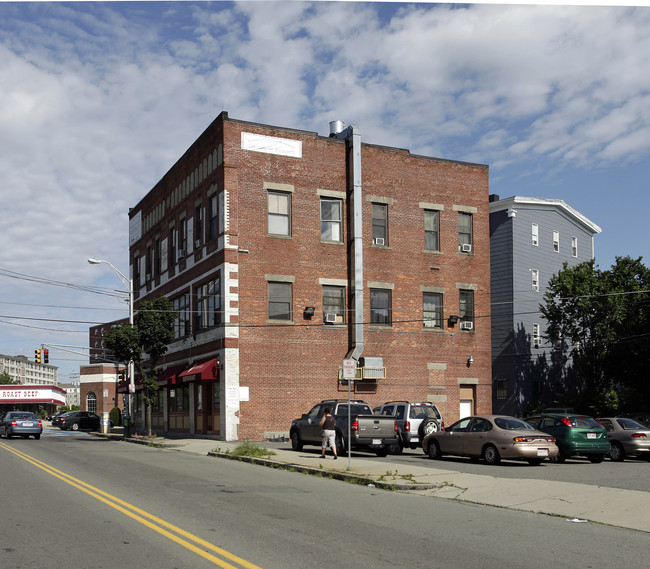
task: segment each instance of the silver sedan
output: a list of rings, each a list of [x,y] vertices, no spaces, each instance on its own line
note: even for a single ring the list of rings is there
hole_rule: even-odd
[[[36,439],[39,439],[42,433],[42,422],[33,412],[9,411],[0,422],[0,433],[7,438],[14,436],[21,436],[25,438],[32,436]]]
[[[527,461],[530,465],[537,465],[547,458],[557,457],[558,449],[553,436],[537,430],[526,422],[509,416],[485,415],[468,417],[458,421],[443,431],[429,434],[423,440],[423,450],[430,458],[439,459],[444,455],[467,456],[474,459],[482,458],[487,464],[498,464],[502,459],[518,459]]]
[[[609,458],[613,461],[622,461],[629,455],[633,455],[650,460],[650,429],[630,418],[614,417],[610,418],[598,418],[597,420],[606,430],[611,446],[609,454]]]

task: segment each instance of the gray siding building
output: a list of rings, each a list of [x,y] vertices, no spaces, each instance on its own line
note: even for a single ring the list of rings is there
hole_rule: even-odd
[[[536,405],[552,406],[563,381],[567,380],[565,369],[554,361],[551,346],[544,339],[546,325],[539,310],[549,279],[561,270],[564,262],[572,266],[594,258],[594,236],[602,229],[562,200],[533,198],[516,196],[504,199],[491,195],[490,202],[491,285],[493,413],[523,416]]]

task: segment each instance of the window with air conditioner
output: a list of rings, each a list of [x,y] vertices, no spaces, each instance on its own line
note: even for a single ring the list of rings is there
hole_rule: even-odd
[[[323,300],[323,304],[324,322],[331,324],[341,324],[345,323],[345,290],[346,290],[344,286],[325,285],[322,290]]]
[[[466,252],[471,252],[471,247],[473,243],[473,217],[472,213],[460,212],[458,214],[458,228],[459,250]],[[469,247],[469,251],[463,248],[468,245]]]
[[[372,241],[374,245],[388,246],[388,205],[383,203],[372,203]]]
[[[460,330],[473,330],[475,317],[474,314],[474,290],[459,290],[459,302]]]

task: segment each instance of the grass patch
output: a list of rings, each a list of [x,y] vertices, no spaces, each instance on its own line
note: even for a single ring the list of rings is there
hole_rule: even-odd
[[[229,450],[225,452],[233,456],[244,456],[248,457],[261,458],[269,456],[276,455],[275,451],[270,450],[259,446],[255,442],[246,441],[241,444],[231,451]]]

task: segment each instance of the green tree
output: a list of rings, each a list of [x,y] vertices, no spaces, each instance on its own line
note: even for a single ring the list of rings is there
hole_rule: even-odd
[[[14,381],[10,375],[6,372],[4,372],[0,374],[0,384],[16,384],[20,383],[18,381]]]
[[[562,270],[550,279],[540,310],[547,322],[546,336],[554,345],[556,355],[560,354],[564,366],[570,367],[575,376],[573,381],[564,383],[564,403],[581,408],[590,407],[595,412],[616,412],[618,407],[631,407],[632,401],[650,403],[649,385],[645,380],[648,376],[648,335],[650,331],[648,313],[650,274],[639,258],[635,260],[628,257],[618,257],[611,270],[603,271],[596,268],[593,260],[571,267],[565,262]]]
[[[164,297],[152,300],[141,302],[138,307],[138,311],[134,318],[134,325],[126,324],[112,328],[105,338],[106,346],[113,351],[117,360],[126,364],[133,360],[136,373],[142,378],[143,390],[142,394],[146,410],[146,427],[150,437],[152,433],[151,420],[152,405],[157,397],[158,386],[157,379],[157,364],[167,351],[167,346],[174,340],[173,325],[177,315],[173,308],[173,303]]]

